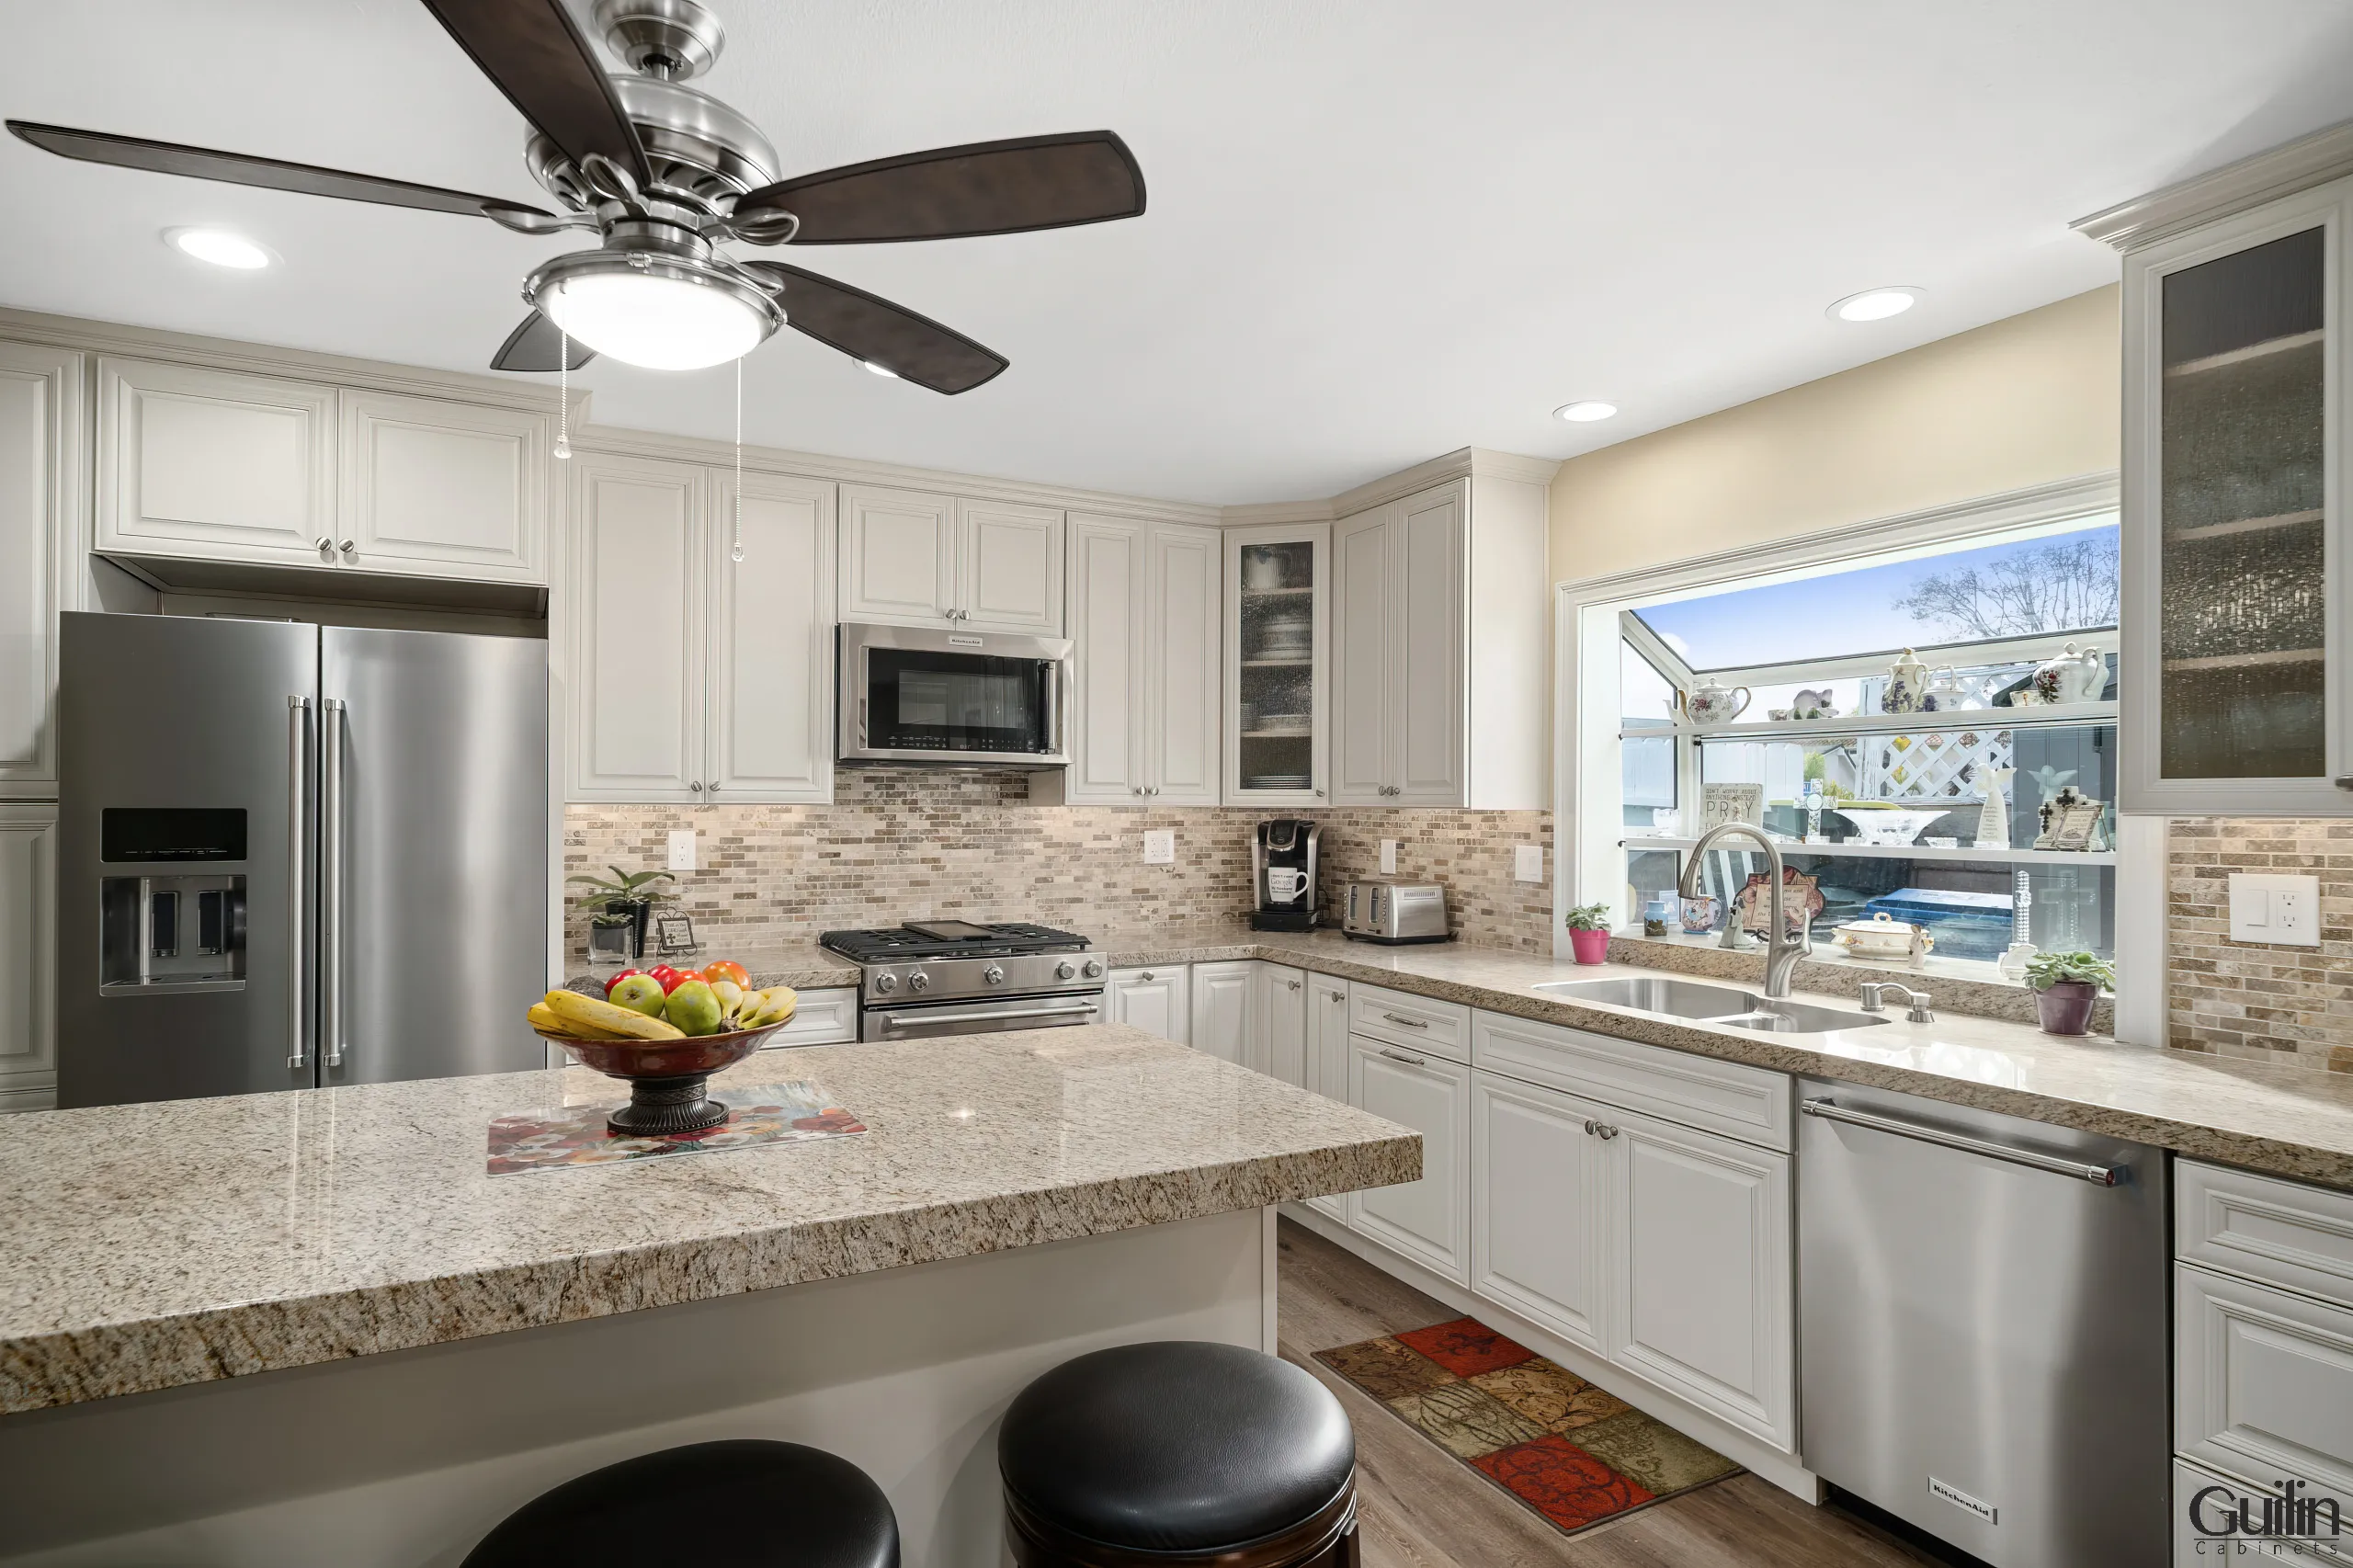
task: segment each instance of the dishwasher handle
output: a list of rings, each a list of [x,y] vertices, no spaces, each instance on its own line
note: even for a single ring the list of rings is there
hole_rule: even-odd
[[[2127,1166],[2080,1162],[2023,1149],[1915,1122],[1850,1108],[1828,1099],[1801,1099],[1800,1109],[1804,1114],[1924,1142],[2105,1187],[2121,1185],[2129,1172]]]

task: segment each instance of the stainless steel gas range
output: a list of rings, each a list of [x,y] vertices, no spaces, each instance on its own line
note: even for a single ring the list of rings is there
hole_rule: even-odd
[[[861,965],[859,1040],[869,1041],[1094,1023],[1100,1017],[1108,968],[1085,937],[1033,925],[936,920],[889,927],[824,932],[822,946]]]

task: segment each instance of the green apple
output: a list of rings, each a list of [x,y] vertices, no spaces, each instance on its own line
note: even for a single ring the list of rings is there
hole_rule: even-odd
[[[665,994],[660,982],[648,973],[630,975],[616,983],[607,997],[608,1002],[656,1018],[665,1017]]]
[[[670,993],[665,1005],[663,1015],[668,1022],[689,1037],[710,1035],[719,1031],[722,1017],[720,1002],[708,983],[697,979],[683,982]]]

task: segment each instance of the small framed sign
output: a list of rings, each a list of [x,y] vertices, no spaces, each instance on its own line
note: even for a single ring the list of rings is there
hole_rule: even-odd
[[[664,957],[685,956],[698,952],[699,949],[688,916],[681,914],[657,915],[654,920],[655,942],[658,956]]]
[[[1760,828],[1764,825],[1765,790],[1762,783],[1710,783],[1702,786],[1700,833],[1731,822],[1745,823]]]

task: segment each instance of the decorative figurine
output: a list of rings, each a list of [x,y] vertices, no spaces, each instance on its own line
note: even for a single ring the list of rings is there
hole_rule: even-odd
[[[2032,677],[2032,688],[2043,703],[2058,705],[2097,701],[2107,683],[2107,666],[2104,653],[2090,645],[2080,649],[2072,641],[2064,645],[2064,653],[2038,666]]]
[[[1980,848],[2006,848],[2010,846],[2009,816],[2004,788],[2016,775],[2016,768],[1991,768],[1984,771],[1985,793],[1973,844]]]
[[[1839,716],[1831,688],[1800,689],[1793,697],[1789,713],[1790,717],[1800,720],[1824,719]]]
[[[2093,847],[2093,840],[2098,835],[2106,803],[2082,795],[2072,784],[2063,786],[2056,795],[2043,802],[2038,811],[2043,828],[2032,845],[2033,848],[2069,851],[2086,851]]]

